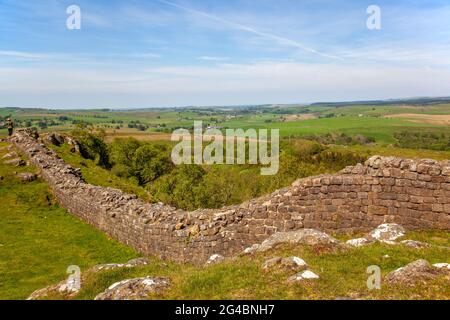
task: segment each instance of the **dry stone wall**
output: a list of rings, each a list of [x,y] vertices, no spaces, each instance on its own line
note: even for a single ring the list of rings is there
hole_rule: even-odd
[[[133,195],[129,195],[119,190],[90,185],[83,181],[79,170],[68,165],[43,143],[30,130],[18,130],[11,139],[42,172],[42,176],[49,184],[60,204],[72,213],[121,242],[128,245],[145,254],[181,262],[203,263],[213,254],[231,256],[256,243],[260,243],[274,233],[307,228],[314,228],[329,232],[344,232],[349,233],[366,231],[386,222],[395,222],[409,229],[431,229],[450,230],[450,161],[412,160],[391,157],[385,158],[376,156],[369,159],[366,163],[346,168],[337,174],[313,177],[299,180],[289,187],[246,203],[217,210],[202,210],[187,212],[160,203],[156,204],[145,203]]]

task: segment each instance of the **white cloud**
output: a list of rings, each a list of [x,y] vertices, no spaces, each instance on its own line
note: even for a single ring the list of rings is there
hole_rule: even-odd
[[[50,69],[0,68],[0,92],[2,96],[2,105],[21,106],[32,106],[36,101],[53,106],[98,106],[142,107],[174,105],[216,105],[262,103],[287,103],[330,100],[348,100],[394,98],[417,96],[448,96],[450,92],[450,71],[445,69],[426,68],[349,66],[326,64],[312,64],[273,62],[249,64],[225,64],[207,67],[164,67],[132,70],[116,69]]]

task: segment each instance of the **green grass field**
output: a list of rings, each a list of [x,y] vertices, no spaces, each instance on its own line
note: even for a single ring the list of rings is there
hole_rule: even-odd
[[[395,133],[404,131],[438,133],[450,133],[450,126],[437,122],[418,119],[386,118],[388,116],[406,114],[426,115],[448,117],[450,113],[450,104],[444,103],[435,105],[365,105],[361,106],[355,105],[338,107],[322,106],[286,106],[280,109],[272,107],[265,107],[260,110],[256,109],[236,109],[188,108],[180,109],[128,111],[87,110],[81,111],[26,109],[0,109],[0,117],[12,116],[18,122],[24,123],[28,120],[37,126],[39,121],[53,119],[56,123],[42,131],[67,131],[74,128],[73,121],[81,121],[92,124],[98,127],[116,131],[116,133],[127,132],[129,122],[138,121],[148,126],[147,131],[160,131],[159,126],[163,125],[165,130],[170,133],[174,128],[183,127],[192,127],[194,120],[201,120],[206,125],[212,125],[224,128],[255,128],[280,129],[281,135],[285,137],[291,136],[320,135],[328,133],[344,133],[350,135],[361,134],[375,139],[377,143],[385,145],[395,143]],[[309,114],[317,118],[308,120],[292,121],[285,120],[292,114]],[[62,121],[57,119],[65,116],[70,120]],[[0,130],[0,135],[5,134],[5,130]],[[128,131],[127,135],[133,135]]]
[[[40,180],[24,184],[15,177],[14,172],[29,172],[35,170],[31,167],[15,168],[5,165],[0,159],[0,174],[3,178],[0,185],[0,299],[24,299],[33,291],[61,280],[65,278],[67,267],[71,265],[77,265],[84,269],[95,264],[111,262],[124,262],[131,258],[138,256],[134,251],[110,239],[102,233],[71,215],[64,209],[55,204],[47,184]],[[0,151],[0,157],[4,155],[7,151]],[[1,142],[0,149],[6,145]]]

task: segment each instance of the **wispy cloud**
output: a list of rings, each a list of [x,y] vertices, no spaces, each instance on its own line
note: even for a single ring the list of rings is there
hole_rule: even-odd
[[[216,21],[238,30],[246,32],[265,38],[269,39],[280,45],[293,47],[301,50],[321,56],[327,58],[333,59],[342,60],[342,58],[335,55],[322,52],[305,45],[295,40],[291,39],[285,37],[262,31],[258,30],[253,27],[231,21],[209,13],[191,8],[172,2],[165,0],[155,0],[167,5],[183,10],[187,12],[199,15]]]
[[[211,56],[201,56],[196,58],[199,60],[210,61],[225,61],[229,60],[229,57],[225,57]]]
[[[16,51],[4,50],[0,50],[0,57],[14,58],[32,60],[36,60],[47,59],[51,57],[49,54],[36,53],[24,52]]]

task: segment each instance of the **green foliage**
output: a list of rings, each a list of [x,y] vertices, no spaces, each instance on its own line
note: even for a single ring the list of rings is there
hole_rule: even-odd
[[[112,169],[115,174],[122,177],[128,177],[132,175],[133,169],[133,159],[136,152],[140,147],[141,143],[135,139],[131,138],[126,139],[116,139],[114,143],[110,145],[110,162],[114,165]]]
[[[190,210],[198,209],[199,205],[199,194],[201,190],[200,186],[206,171],[201,166],[195,165],[181,165],[176,167],[171,173],[160,178],[157,182],[148,186],[150,192],[151,192],[154,199],[183,208]]]
[[[450,134],[440,133],[414,132],[407,131],[403,131],[394,135],[397,140],[396,146],[404,148],[420,149],[424,149],[444,151],[450,151]]]
[[[109,152],[107,144],[104,142],[105,132],[102,130],[95,130],[91,127],[87,127],[83,125],[79,125],[76,129],[72,131],[72,136],[79,142],[80,146],[80,150],[83,157],[87,159],[96,160],[101,167],[108,168],[110,167]]]
[[[343,133],[329,133],[322,135],[315,135],[302,137],[305,139],[316,141],[322,144],[331,145],[329,144],[346,145],[364,145],[374,143],[375,139],[371,137],[367,137],[361,134],[354,135],[350,135]]]
[[[145,185],[153,181],[172,170],[174,166],[170,157],[170,152],[166,144],[145,144],[136,150],[133,157],[132,166],[133,174],[138,180],[140,185]]]

